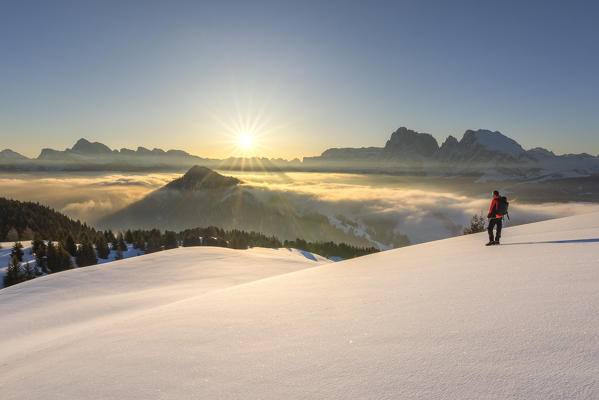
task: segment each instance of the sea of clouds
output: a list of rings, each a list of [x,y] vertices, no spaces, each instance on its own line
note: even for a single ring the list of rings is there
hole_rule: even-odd
[[[398,246],[398,235],[406,235],[411,243],[440,239],[460,234],[474,214],[486,216],[490,201],[489,195],[467,196],[445,191],[438,191],[406,186],[393,177],[352,174],[316,173],[227,173],[243,180],[243,185],[262,201],[278,204],[301,215],[305,213],[317,212],[328,216],[332,222],[342,227],[352,226],[361,234],[369,234],[384,247]],[[52,207],[74,218],[93,224],[100,218],[128,205],[169,182],[181,174],[137,174],[56,173],[52,174],[0,174],[0,196],[20,200],[35,201]],[[551,203],[535,204],[519,203],[516,198],[510,205],[510,220],[507,226],[590,212],[599,212],[599,203]]]

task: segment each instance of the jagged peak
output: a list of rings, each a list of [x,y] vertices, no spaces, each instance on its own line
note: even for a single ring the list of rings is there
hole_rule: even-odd
[[[99,142],[91,142],[84,138],[80,138],[75,144],[70,151],[81,153],[88,154],[111,153],[112,151],[109,147]]]
[[[386,143],[384,149],[387,153],[400,153],[407,152],[413,155],[430,156],[436,152],[439,148],[437,140],[431,135],[427,133],[420,133],[409,129],[405,127],[401,127],[392,133],[390,138]]]

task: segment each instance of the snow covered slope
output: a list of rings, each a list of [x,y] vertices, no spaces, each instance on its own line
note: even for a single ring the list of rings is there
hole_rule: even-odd
[[[153,398],[168,399],[315,399],[442,399],[528,399],[599,398],[599,213],[512,227],[505,230],[502,246],[483,247],[486,234],[469,235],[389,251],[337,263],[319,264],[287,249],[238,251],[218,248],[185,248],[52,275],[0,290],[0,385],[3,399],[66,398],[141,399]]]

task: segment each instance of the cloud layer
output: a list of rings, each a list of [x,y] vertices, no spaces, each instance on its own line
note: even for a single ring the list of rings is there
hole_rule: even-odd
[[[391,177],[353,174],[291,173],[242,173],[236,174],[226,173],[244,180],[244,185],[263,201],[279,205],[300,215],[312,212],[317,212],[329,216],[332,222],[345,229],[352,229],[362,235],[366,235],[384,247],[397,246],[403,243],[403,235],[407,235],[411,243],[416,243],[459,235],[475,213],[486,215],[490,200],[487,195],[479,197],[470,197],[446,191],[438,191],[406,186]],[[116,211],[137,200],[175,178],[179,174],[0,174],[0,196],[21,200],[36,201],[54,208],[72,217],[92,224],[101,217]],[[526,204],[513,200],[510,205],[511,225],[520,224],[577,214],[599,211],[599,204],[585,203],[560,203]]]

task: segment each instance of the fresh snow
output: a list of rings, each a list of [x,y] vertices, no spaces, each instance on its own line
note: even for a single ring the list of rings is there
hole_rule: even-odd
[[[488,130],[479,130],[474,132],[475,137],[477,142],[488,150],[505,154],[514,158],[518,157],[524,153],[524,149],[513,139],[509,138],[497,131],[493,132]]]
[[[50,275],[0,290],[0,383],[2,399],[68,398],[139,399],[241,399],[482,399],[599,399],[599,212],[507,228],[501,246],[485,247],[486,233],[469,235],[392,250],[336,263],[313,261],[296,251],[265,249],[236,250],[204,247],[182,248]]]
[[[8,265],[11,261],[10,255],[15,242],[0,242],[0,290],[3,286],[3,278],[7,271]],[[32,241],[22,241],[24,255],[23,258],[23,265],[26,264],[37,267],[37,264],[35,260],[35,255],[31,253]],[[143,251],[134,248],[132,244],[127,244],[128,249],[122,252],[123,259],[143,255]],[[98,264],[101,264],[114,261],[116,260],[116,250],[111,250],[107,259],[98,258]],[[77,267],[75,258],[73,256],[73,262],[76,269]]]

